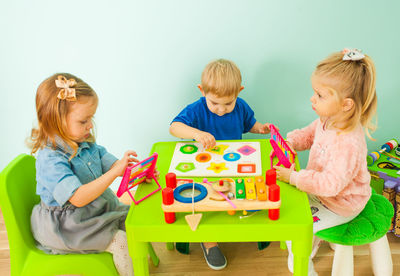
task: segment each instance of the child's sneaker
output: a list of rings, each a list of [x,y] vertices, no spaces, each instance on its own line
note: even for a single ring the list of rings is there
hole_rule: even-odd
[[[200,243],[202,249],[204,254],[205,259],[209,267],[213,269],[214,270],[220,270],[226,267],[227,263],[227,261],[225,257],[218,246],[210,247],[212,248],[206,249],[203,244],[204,243]]]

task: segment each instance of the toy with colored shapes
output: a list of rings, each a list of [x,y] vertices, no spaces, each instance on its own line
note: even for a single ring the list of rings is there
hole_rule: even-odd
[[[257,165],[249,163],[251,164],[238,164],[238,172],[241,173],[254,173],[256,170],[256,166]]]
[[[392,204],[395,210],[395,214],[392,221],[389,231],[393,232],[396,236],[400,237],[400,203],[396,203],[396,199],[400,199],[400,166],[396,158],[395,153],[397,143],[394,139],[384,144],[387,146],[382,146],[382,149],[376,155],[377,159],[369,163],[372,165],[368,165],[368,169],[371,175],[371,185],[378,193],[382,193]]]
[[[217,182],[214,182],[212,185],[212,186],[215,191],[222,192],[226,192],[231,190],[232,186],[232,184],[230,183],[235,182],[231,179],[221,179]]]
[[[260,142],[217,142],[215,147],[208,149],[204,149],[200,143],[194,142],[177,142],[174,151],[172,159],[170,164],[169,171],[181,177],[244,177],[262,175],[261,156],[261,149]]]
[[[181,147],[180,150],[183,154],[192,154],[198,151],[198,147],[194,145],[185,145]]]
[[[243,180],[244,179],[236,179],[236,198],[239,199],[245,199],[246,197],[245,186]]]
[[[217,145],[211,148],[205,150],[208,151],[212,153],[217,153],[215,154],[223,155],[225,150],[230,146],[224,145]]]
[[[254,180],[253,178],[245,178],[245,181],[246,199],[251,200],[257,199],[256,198],[256,192]]]
[[[155,193],[162,189],[157,179],[154,175],[155,166],[157,161],[158,155],[159,154],[155,153],[148,158],[133,165],[129,165],[126,169],[121,182],[119,188],[117,192],[117,196],[120,197],[124,192],[128,192],[133,201],[137,205],[142,201]],[[157,189],[137,201],[132,195],[129,190],[134,187],[146,180],[146,178],[154,180],[157,185]]]
[[[203,162],[207,162],[211,160],[211,155],[207,153],[201,153],[196,156],[196,161],[203,163]]]
[[[209,166],[207,169],[207,170],[211,170],[218,174],[219,173],[224,170],[228,170],[228,169],[225,165],[225,163],[217,163],[211,162],[210,168]]]
[[[381,146],[381,148],[379,151],[371,152],[367,157],[367,162],[368,166],[369,166],[373,165],[376,160],[379,159],[382,153],[388,153],[392,150],[397,148],[398,147],[398,143],[397,140],[393,139]]]
[[[257,199],[261,201],[265,201],[268,199],[267,194],[266,185],[264,182],[264,181],[263,177],[259,176],[256,176],[255,179],[256,189],[257,195]]]
[[[224,160],[231,162],[239,160],[241,156],[239,155],[241,154],[235,153],[227,153],[223,156]]]
[[[295,160],[296,152],[290,148],[283,138],[274,125],[270,124],[271,133],[271,137],[270,142],[273,149],[273,151],[270,156],[271,164],[271,168],[273,168],[273,159],[276,155],[279,161],[276,165],[278,166],[282,164],[284,167],[288,168],[292,167],[290,166],[295,163]]]
[[[168,173],[166,179],[168,186],[163,191],[163,201],[162,208],[165,215],[165,221],[172,224],[175,220],[175,212],[192,212],[193,216],[195,212],[214,211],[263,210],[269,210],[269,218],[275,220],[279,218],[280,200],[280,193],[279,186],[275,184],[266,186],[263,177],[240,179],[235,180],[228,178],[223,178],[213,182],[209,182],[206,178],[202,183],[186,183],[178,184],[180,180],[173,177],[173,173]],[[217,199],[213,199],[216,193],[220,193],[223,200]],[[191,225],[192,230],[196,229],[198,225]],[[176,184],[172,183],[175,179]],[[170,188],[176,185],[176,188]]]

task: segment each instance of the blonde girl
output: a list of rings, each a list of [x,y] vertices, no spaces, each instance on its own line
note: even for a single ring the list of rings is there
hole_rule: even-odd
[[[98,104],[98,97],[94,90],[86,83],[76,76],[65,73],[60,73],[52,76],[43,81],[37,89],[36,100],[36,107],[38,123],[38,128],[32,130],[30,138],[31,142],[32,154],[36,154],[36,167],[37,193],[42,201],[34,207],[31,216],[31,226],[33,234],[40,248],[51,254],[84,253],[108,251],[112,253],[115,265],[121,275],[133,275],[132,263],[128,253],[125,229],[125,221],[129,206],[121,203],[108,187],[114,181],[117,176],[121,176],[130,162],[137,162],[136,153],[130,150],[126,152],[120,161],[103,147],[96,144],[93,132],[93,120]]]
[[[348,222],[358,215],[363,209],[371,195],[370,178],[366,163],[367,149],[364,132],[372,140],[369,131],[376,129],[372,121],[376,112],[377,104],[377,98],[375,88],[375,69],[372,59],[357,49],[346,49],[341,52],[334,53],[319,63],[311,77],[311,82],[314,92],[310,100],[312,109],[316,112],[319,118],[304,128],[295,130],[287,134],[287,140],[296,151],[310,150],[308,163],[306,169],[295,171],[291,168],[275,167],[278,179],[288,183],[309,194],[309,199],[314,219],[313,230],[315,232]],[[289,269],[292,269],[293,261],[291,251],[289,249]],[[310,260],[309,275],[316,275]],[[318,248],[318,242],[314,242],[312,257]],[[287,247],[291,248],[290,241]]]

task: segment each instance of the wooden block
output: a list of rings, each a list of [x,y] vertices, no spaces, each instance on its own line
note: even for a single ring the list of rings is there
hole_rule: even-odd
[[[397,192],[396,195],[396,201],[398,207],[400,203],[400,192]]]
[[[245,178],[245,181],[246,199],[251,200],[255,200],[256,198],[256,193],[254,179],[252,178]]]
[[[246,197],[245,187],[243,179],[236,179],[236,198],[239,199],[245,199]]]
[[[394,234],[400,236],[400,206],[398,205],[397,204],[397,208],[395,216],[396,218],[393,224],[394,224]]]
[[[197,213],[199,214],[194,214],[186,215],[185,218],[192,231],[195,231],[197,229],[198,225],[199,224],[202,217],[202,213]]]
[[[395,190],[392,188],[384,188],[383,191],[382,195],[388,199],[392,204],[394,203],[395,195]]]
[[[264,178],[260,176],[256,176],[258,177],[255,177],[256,187],[257,199],[261,201],[265,201],[268,199],[267,194],[266,184],[264,182]]]

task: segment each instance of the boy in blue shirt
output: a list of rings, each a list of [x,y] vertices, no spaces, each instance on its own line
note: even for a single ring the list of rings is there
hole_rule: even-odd
[[[203,96],[197,101],[189,105],[180,112],[173,120],[170,126],[170,133],[178,138],[193,139],[202,144],[204,148],[214,147],[217,140],[237,140],[242,139],[242,134],[249,132],[253,133],[266,134],[270,133],[269,123],[262,124],[256,121],[253,110],[249,106],[244,100],[237,96],[244,88],[241,84],[242,79],[240,71],[233,61],[221,59],[210,62],[205,68],[201,77],[201,83],[198,87]],[[202,243],[201,244],[207,264],[213,269],[217,270],[222,269],[226,266],[227,262],[225,257],[220,250],[217,243]]]

